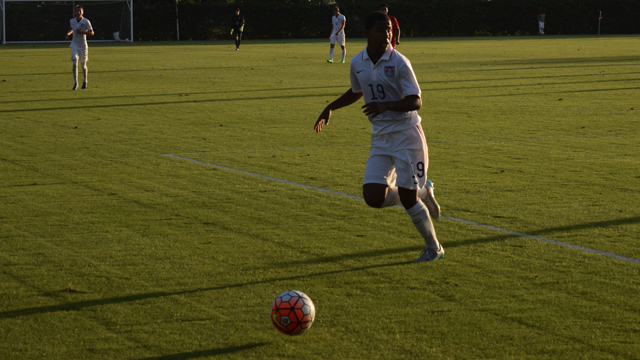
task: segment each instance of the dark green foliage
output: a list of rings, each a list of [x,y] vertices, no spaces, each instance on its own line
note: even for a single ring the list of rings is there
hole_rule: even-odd
[[[62,41],[69,28],[69,21],[74,15],[74,6],[83,3],[63,2],[41,2],[12,3],[6,2],[6,41]],[[85,17],[90,20],[94,28],[95,35],[89,40],[112,40],[114,32],[119,31],[124,37],[128,37],[130,32],[130,13],[127,5],[122,2],[107,2],[103,3],[84,3]]]
[[[414,36],[526,35],[536,34],[538,29],[537,16],[541,11],[546,13],[546,34],[596,34],[598,30],[598,13],[603,11],[602,34],[630,34],[639,32],[637,17],[640,12],[640,0],[611,0],[604,2],[593,0],[566,0],[561,2],[550,0],[427,0],[423,1],[407,0],[389,1],[390,14],[399,19],[403,37]],[[327,38],[331,27],[332,6],[318,0],[258,1],[189,0],[178,2],[180,40],[193,40],[230,39],[230,20],[236,8],[240,7],[247,23],[244,34],[244,39]],[[60,39],[67,27],[67,19],[71,17],[70,5],[45,5],[53,10],[44,11],[32,3],[28,5],[9,4],[7,15],[7,40],[51,40]],[[176,40],[176,2],[171,0],[135,0],[134,5],[134,38],[138,41]],[[363,20],[369,12],[377,10],[378,1],[346,1],[338,4],[347,18],[346,33],[348,37],[364,37]],[[100,12],[94,11],[97,6],[87,2],[87,17],[94,23],[97,33],[93,39],[109,39],[116,29],[106,28],[104,24],[110,24],[120,17],[124,4],[99,5]],[[26,14],[34,25],[26,29],[20,22]],[[128,34],[128,21],[124,21],[127,28],[119,31]]]
[[[431,0],[424,1],[402,0],[390,3],[390,14],[398,18],[403,36],[525,35],[536,34],[538,29],[537,16],[541,11],[546,13],[546,34],[596,34],[598,29],[598,13],[603,10],[602,34],[623,34],[636,33],[640,30],[637,24],[636,14],[640,14],[640,0],[612,0],[602,3],[595,0],[569,0],[561,2],[546,0],[522,1],[500,0],[489,1],[479,0]],[[328,37],[333,5],[317,4],[295,1],[248,1],[232,3],[214,1],[198,3],[192,2],[179,2],[180,26],[180,40],[230,39],[230,19],[235,9],[240,6],[247,22],[244,35],[246,39],[271,38],[317,38]],[[176,39],[175,21],[167,19],[166,13],[175,13],[175,3],[168,3],[135,14],[137,39],[143,40]],[[348,37],[364,37],[363,20],[369,12],[377,10],[378,2],[349,1],[345,3],[338,3],[347,20],[345,31]]]

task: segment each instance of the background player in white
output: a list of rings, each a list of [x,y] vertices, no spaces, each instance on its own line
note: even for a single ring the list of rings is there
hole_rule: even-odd
[[[372,125],[372,141],[370,154],[366,164],[363,185],[364,199],[369,206],[379,208],[402,204],[425,241],[425,249],[416,262],[433,261],[444,258],[444,250],[437,240],[431,217],[435,219],[439,217],[440,209],[434,197],[432,185],[427,179],[428,155],[426,142],[417,111],[421,106],[421,91],[410,63],[408,59],[389,46],[392,39],[392,25],[388,16],[380,12],[375,12],[368,15],[365,20],[365,34],[367,38],[367,47],[351,60],[350,70],[351,88],[324,109],[315,124],[315,131],[320,132],[324,125],[328,124],[332,111],[352,104],[364,97],[365,105],[362,106]]]
[[[333,63],[334,46],[336,42],[341,46],[342,50],[342,58],[341,63],[345,62],[346,53],[345,42],[345,34],[344,29],[346,21],[345,15],[340,14],[339,6],[335,6],[333,9],[334,16],[332,18],[332,29],[330,37],[330,59],[326,61],[329,63]]]
[[[82,66],[84,79],[82,89],[87,89],[87,76],[88,70],[86,64],[88,60],[88,47],[86,39],[87,35],[91,36],[95,35],[89,19],[83,18],[84,11],[82,5],[76,5],[75,12],[76,17],[70,20],[70,28],[65,37],[67,41],[71,35],[72,37],[71,46],[71,58],[73,65],[74,85],[72,90],[76,90],[78,85],[78,60]]]

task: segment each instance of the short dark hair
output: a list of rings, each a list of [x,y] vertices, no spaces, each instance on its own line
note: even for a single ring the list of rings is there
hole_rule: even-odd
[[[390,20],[389,16],[381,12],[377,11],[368,14],[365,19],[365,30],[370,30],[374,26],[376,22],[381,21],[385,21],[390,22]]]
[[[238,8],[234,11],[240,12],[240,8]]]
[[[379,9],[383,7],[389,8],[389,6],[385,3],[383,3],[379,5],[378,8]]]
[[[80,8],[80,9],[84,10],[83,6],[81,5],[76,5],[75,9],[76,7],[76,9]]]
[[[339,10],[339,7],[338,6],[334,6],[332,9],[333,10],[337,10],[335,9]]]

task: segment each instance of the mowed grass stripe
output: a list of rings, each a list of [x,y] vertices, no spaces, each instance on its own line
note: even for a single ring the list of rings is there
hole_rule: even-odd
[[[640,260],[626,257],[616,254],[604,251],[566,243],[534,235],[514,231],[463,219],[442,215],[441,218],[491,230],[531,239],[555,245],[566,247],[576,250],[606,256],[618,260],[640,264]],[[318,187],[303,184],[247,171],[220,165],[200,161],[192,158],[184,157],[173,154],[165,154],[165,156],[188,161],[198,164],[222,169],[237,172],[242,174],[279,182],[289,185],[301,187],[312,190],[325,192],[331,194],[350,198],[356,200],[365,201],[362,197]],[[402,208],[400,205],[395,207]]]

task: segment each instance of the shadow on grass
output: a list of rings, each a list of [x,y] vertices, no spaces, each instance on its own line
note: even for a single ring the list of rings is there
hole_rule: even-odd
[[[225,102],[263,100],[272,100],[283,99],[302,98],[328,96],[334,97],[339,96],[343,92],[334,92],[330,93],[326,93],[304,94],[281,96],[249,97],[240,97],[220,99],[193,100],[171,101],[138,103],[124,104],[94,105],[78,106],[54,107],[49,108],[29,109],[5,110],[0,110],[0,113],[15,113],[41,111],[88,109],[125,107],[146,106],[153,106],[179,104],[204,103]],[[348,87],[341,87],[344,89],[348,89]]]
[[[323,257],[306,260],[283,263],[278,263],[278,267],[289,266],[294,266],[337,262],[348,259],[371,257],[375,257],[383,255],[398,254],[408,252],[416,252],[422,250],[424,246],[408,246],[398,248],[370,251],[353,254],[346,254],[328,257]],[[632,224],[640,224],[640,216],[620,219],[603,221],[581,224],[556,227],[528,232],[529,235],[534,235],[539,236],[561,232],[599,228]],[[448,243],[443,242],[446,249],[481,244],[505,241],[510,239],[523,237],[521,235],[515,234],[500,234],[493,236],[477,238]]]
[[[185,96],[198,95],[228,94],[235,93],[247,94],[249,92],[263,92],[286,91],[294,91],[324,89],[330,89],[335,88],[344,89],[348,88],[348,85],[341,85],[337,86],[304,87],[288,88],[276,88],[254,89],[248,90],[244,89],[240,90],[224,90],[218,91],[196,92],[163,93],[159,94],[148,94],[126,95],[103,96],[87,97],[83,97],[77,100],[92,100],[115,99],[127,99],[147,97]],[[55,102],[60,101],[67,101],[68,97],[66,98],[56,98],[32,100],[18,100],[0,101],[0,103],[6,104],[17,103],[25,103],[46,102],[51,101]]]
[[[173,292],[158,292],[103,299],[90,300],[64,304],[38,307],[10,311],[0,312],[0,319],[14,318],[32,315],[65,311],[78,311],[90,307],[131,302],[143,300],[173,296],[177,296],[209,291],[214,291],[256,285],[274,283],[285,281],[298,280],[313,277],[318,277],[366,270],[371,269],[398,266],[411,264],[412,261],[397,262],[365,266],[361,267],[323,272],[312,274],[307,274],[283,278],[253,281],[242,283],[224,285],[213,287]]]
[[[216,349],[196,351],[183,353],[173,354],[163,356],[155,357],[151,357],[140,359],[143,360],[180,360],[193,359],[202,357],[223,355],[235,353],[248,350],[266,345],[268,343],[256,343],[247,345],[231,347]]]
[[[14,318],[25,316],[63,311],[78,311],[89,307],[123,303],[158,298],[191,294],[201,292],[222,290],[226,289],[296,280],[314,277],[326,276],[372,269],[407,265],[412,264],[412,260],[364,266],[340,270],[328,271],[310,274],[306,274],[282,278],[262,280],[204,288],[173,292],[156,292],[104,299],[90,300],[58,305],[36,307],[18,310],[0,312],[0,319]],[[335,262],[345,259],[372,257],[383,255],[417,251],[421,250],[423,246],[409,246],[405,247],[348,254],[338,256],[317,258],[304,261],[282,264],[278,266],[288,266],[292,265],[326,263]],[[529,233],[539,235],[558,232],[634,224],[640,224],[640,217],[632,217],[628,218],[603,221],[542,229]],[[503,234],[495,236],[466,240],[444,245],[449,249],[464,246],[502,241],[520,237],[516,234]],[[192,357],[206,356],[205,353],[198,352]],[[171,356],[186,356],[190,354],[177,354]],[[160,359],[172,359],[174,358],[162,357]]]
[[[620,219],[603,221],[581,224],[562,226],[538,230],[527,232],[528,235],[541,236],[555,233],[589,229],[634,224],[640,224],[640,216]],[[515,234],[503,234],[495,236],[465,240],[446,244],[446,249],[457,247],[503,241],[510,239],[523,237],[521,235]]]

